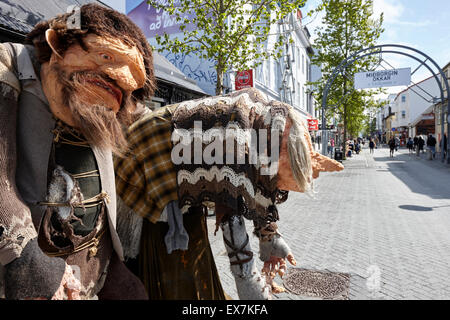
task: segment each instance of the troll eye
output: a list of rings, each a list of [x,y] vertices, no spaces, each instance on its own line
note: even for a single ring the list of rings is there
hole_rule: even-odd
[[[111,56],[108,54],[104,53],[100,53],[100,57],[104,60],[112,60],[112,56]]]

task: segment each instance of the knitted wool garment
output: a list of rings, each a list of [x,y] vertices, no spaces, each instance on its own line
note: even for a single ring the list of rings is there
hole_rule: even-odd
[[[280,152],[281,140],[290,106],[277,101],[269,101],[256,89],[251,88],[242,90],[223,96],[199,99],[180,103],[175,110],[172,119],[174,130],[172,137],[173,144],[172,157],[177,175],[179,204],[183,212],[190,206],[212,203],[224,205],[231,209],[234,214],[242,214],[247,218],[263,224],[278,220],[276,204],[287,200],[287,191],[282,191],[277,188],[277,170],[266,170],[277,160]],[[197,129],[201,124],[201,131]],[[265,163],[265,158],[270,161]]]

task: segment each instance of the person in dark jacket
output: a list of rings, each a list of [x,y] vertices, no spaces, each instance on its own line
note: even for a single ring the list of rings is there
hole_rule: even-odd
[[[414,143],[411,137],[409,137],[407,143],[407,147],[409,151],[409,154],[412,154],[414,147]]]
[[[371,137],[369,144],[370,153],[373,154],[375,146],[375,143]]]
[[[435,148],[436,144],[436,140],[431,133],[428,137],[427,142],[427,148],[429,148],[432,154],[432,158],[435,158],[436,149]]]
[[[420,151],[424,152],[424,148],[425,142],[423,138],[421,137],[423,136],[419,136],[418,139],[418,147],[417,154],[419,157]]]
[[[396,149],[396,142],[394,138],[391,138],[389,141],[388,146],[389,144],[390,152],[390,157],[393,157],[395,149]]]

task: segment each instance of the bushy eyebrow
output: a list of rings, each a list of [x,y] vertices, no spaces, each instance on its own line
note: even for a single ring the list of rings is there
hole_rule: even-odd
[[[97,47],[90,45],[89,45],[84,41],[84,37],[82,40],[81,38],[80,44],[84,51],[90,52],[89,48],[90,49],[97,49]],[[116,49],[113,47],[107,47],[109,48],[105,48],[110,52],[119,54],[123,53],[121,51]],[[142,54],[138,49],[138,53],[142,55]],[[132,48],[129,47],[131,51]],[[128,53],[127,56],[129,55]]]

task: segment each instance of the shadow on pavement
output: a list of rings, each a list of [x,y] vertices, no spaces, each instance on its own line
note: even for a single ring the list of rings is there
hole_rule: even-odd
[[[377,171],[388,171],[403,182],[413,193],[418,193],[427,195],[434,199],[450,199],[450,172],[449,168],[425,159],[418,158],[415,154],[411,155],[407,153],[396,153],[393,158],[386,156],[374,156],[373,159],[378,163],[376,166]],[[417,208],[413,209],[404,208],[408,210],[423,211],[431,211],[423,208],[421,209]]]
[[[428,207],[413,205],[400,205],[399,208],[402,209],[413,211],[432,211],[433,209],[432,207]]]
[[[414,211],[431,211],[436,208],[439,208],[450,207],[450,205],[438,206],[429,207],[414,205],[400,205],[399,208],[402,209]]]

